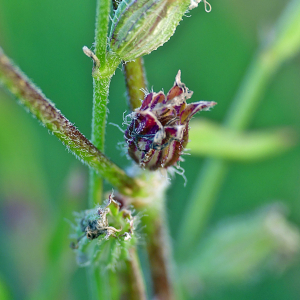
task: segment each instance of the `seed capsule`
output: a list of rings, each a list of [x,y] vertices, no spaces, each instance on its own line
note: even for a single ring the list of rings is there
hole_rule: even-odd
[[[112,21],[112,25],[110,35],[110,49],[122,59],[126,61],[134,60],[136,58],[149,53],[156,49],[170,39],[184,14],[192,4],[191,0],[123,0],[119,4]]]
[[[160,168],[166,168],[176,164],[188,142],[189,121],[196,112],[203,110],[207,110],[217,104],[215,102],[201,101],[193,103],[187,104],[186,100],[192,97],[193,92],[189,90],[181,80],[181,73],[179,70],[174,84],[166,96],[162,91],[158,93],[151,92],[145,97],[140,108],[136,109],[130,116],[131,122],[125,133],[125,139],[128,146],[128,153],[131,158],[143,168],[151,170],[156,170]]]

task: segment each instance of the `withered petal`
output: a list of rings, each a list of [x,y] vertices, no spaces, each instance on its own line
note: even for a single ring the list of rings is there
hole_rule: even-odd
[[[161,129],[162,125],[160,123],[157,119],[155,115],[148,111],[143,111],[145,112],[136,113],[135,116],[136,124],[133,126],[132,130],[133,134],[140,135],[145,135],[154,134]]]
[[[167,95],[167,102],[174,99],[175,100],[173,105],[179,105],[184,101],[192,97],[193,92],[188,89],[185,84],[181,82],[181,71],[179,70],[175,78],[174,86],[171,88]],[[178,99],[175,98],[178,97]]]
[[[181,125],[177,126],[168,126],[164,127],[164,129],[167,135],[171,138],[175,140],[181,140],[183,135],[183,130],[184,132],[185,125]]]
[[[149,108],[151,102],[153,97],[153,93],[149,93],[145,98],[142,103],[141,107],[139,109],[141,110],[145,110]]]
[[[199,111],[203,110],[207,110],[217,104],[216,102],[210,101],[198,101],[200,102],[196,102],[188,104],[185,110],[181,112],[180,117],[180,123],[183,124],[189,122],[189,121],[192,117],[195,114]]]
[[[165,103],[166,97],[163,92],[156,93],[154,93],[154,96],[151,102],[150,109],[154,109],[157,104],[161,103],[161,104]]]
[[[167,101],[169,101],[176,97],[180,96],[183,92],[183,89],[177,85],[174,85],[169,91],[167,95]]]

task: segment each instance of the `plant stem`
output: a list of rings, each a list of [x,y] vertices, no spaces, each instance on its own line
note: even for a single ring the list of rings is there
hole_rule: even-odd
[[[169,300],[174,299],[174,295],[171,277],[170,276],[170,252],[169,237],[165,221],[166,219],[164,212],[165,201],[161,196],[157,201],[153,201],[149,206],[146,206],[147,211],[146,216],[143,217],[143,223],[145,225],[147,236],[147,249],[149,258],[154,291],[154,298],[158,300]],[[144,66],[143,65],[143,58],[139,58],[134,61],[124,64],[123,69],[126,83],[128,102],[129,106],[132,111],[141,106],[141,101],[144,97],[144,91],[147,86]],[[136,298],[140,300],[144,298]]]
[[[111,78],[114,73],[115,69],[110,67],[110,71],[105,77],[95,76],[95,71],[93,68],[93,99],[92,122],[92,141],[97,148],[104,153],[105,134],[107,113],[107,109],[109,89]],[[95,38],[95,54],[100,62],[100,69],[105,70],[107,63],[107,42],[109,18],[111,4],[111,0],[97,0]],[[92,265],[88,267],[88,279],[90,282],[91,297],[93,300],[97,300],[110,298],[110,288],[105,277],[109,274],[103,274],[97,265]],[[102,178],[93,170],[90,171],[89,190],[89,208],[93,208],[95,204],[102,204],[103,183]]]
[[[97,0],[96,17],[95,38],[95,53],[98,58],[100,61],[101,67],[105,67],[106,62],[107,44],[108,29],[111,4],[111,0]]]
[[[136,250],[136,248],[131,248],[129,251],[129,255],[130,259],[126,261],[126,275],[125,273],[127,284],[128,289],[127,292],[126,299],[135,300],[146,300],[147,298],[146,296],[145,285],[142,274],[138,256]]]
[[[103,152],[104,152],[105,131],[106,123],[107,106],[109,89],[111,78],[111,76],[103,78],[93,78],[94,87],[93,106],[92,129],[92,141],[97,148]],[[99,176],[95,171],[91,170],[90,173],[90,200],[89,207],[93,207],[96,203],[99,204],[102,202],[102,180]]]
[[[138,58],[134,61],[128,62],[123,65],[123,70],[126,84],[128,104],[131,110],[132,111],[141,106],[141,100],[144,99],[145,94],[144,93],[147,87],[147,82],[145,73],[144,64],[143,58]]]
[[[92,131],[92,137],[91,139],[93,143],[98,149],[104,153],[104,148],[105,130],[109,87],[112,74],[111,75],[98,80],[94,77],[93,84],[94,87],[93,102]],[[109,0],[97,0],[96,17],[95,42],[95,55],[99,58],[101,68],[105,68],[106,62],[107,40],[110,9],[111,4]],[[94,204],[102,202],[103,183],[101,178],[94,170],[90,170],[90,180],[89,187],[90,191],[89,202],[89,207],[93,207]]]
[[[297,53],[300,47],[300,2],[295,0],[290,3],[275,27],[275,34],[273,33],[274,38],[266,45],[264,45],[255,57],[236,95],[230,110],[225,119],[224,126],[236,130],[243,130],[248,126],[271,79],[275,72],[283,62]],[[227,163],[219,159],[208,159],[205,163],[205,165],[195,184],[195,188],[193,192],[184,214],[178,236],[178,258],[183,259],[188,254],[187,249],[192,249],[194,245],[197,241],[206,224],[225,178],[228,168]]]
[[[150,265],[153,284],[154,294],[154,298],[158,300],[170,300],[174,299],[174,294],[172,281],[170,269],[171,269],[171,249],[170,245],[169,238],[165,221],[166,219],[163,206],[164,202],[158,207],[149,207],[147,210],[147,215],[143,218],[146,229],[147,235],[147,248]]]
[[[104,151],[105,132],[107,109],[108,97],[109,89],[111,78],[115,70],[111,70],[110,74],[104,77],[98,77],[94,76],[93,83],[93,107],[92,130],[92,141],[99,150]],[[97,0],[96,20],[95,39],[95,54],[99,60],[101,69],[105,69],[106,67],[107,39],[109,18],[111,2],[110,0]]]
[[[29,80],[25,75],[15,68],[11,62],[0,48],[0,79],[3,85],[39,120],[56,136],[60,139],[67,148],[78,158],[92,168],[101,176],[105,178],[122,193],[129,195],[138,192],[140,189],[139,183],[134,179],[126,175],[126,173],[112,162],[100,151],[68,120],[60,112]]]
[[[147,247],[151,270],[155,299],[160,300],[169,300],[174,299],[174,295],[171,277],[170,276],[170,247],[168,238],[169,238],[165,221],[164,208],[165,203],[162,196],[159,201],[155,201],[147,207],[147,216],[143,217],[143,222],[146,226],[147,238]],[[141,106],[141,100],[144,99],[144,92],[147,87],[143,58],[139,58],[127,63],[123,66],[123,70],[126,84],[128,103],[131,110],[132,111]],[[143,299],[145,298],[138,297],[137,298],[133,298],[133,300]]]
[[[98,265],[92,265],[88,267],[87,266],[87,271],[88,283],[89,287],[90,299],[97,300],[108,299],[112,298],[110,296],[110,290],[108,287],[109,283],[108,278],[108,274],[109,270],[106,270],[105,273],[100,269]]]

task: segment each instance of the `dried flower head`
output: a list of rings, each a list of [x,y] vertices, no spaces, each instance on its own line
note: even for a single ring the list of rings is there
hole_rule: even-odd
[[[160,168],[166,168],[176,164],[188,142],[189,121],[196,112],[203,110],[207,110],[217,104],[215,102],[201,101],[193,103],[187,104],[186,100],[192,97],[193,92],[189,90],[181,80],[181,73],[179,69],[174,85],[166,96],[162,91],[158,93],[151,92],[145,97],[140,108],[136,109],[130,116],[131,122],[125,133],[125,139],[128,146],[128,152],[131,158],[143,168],[151,170],[156,170]]]

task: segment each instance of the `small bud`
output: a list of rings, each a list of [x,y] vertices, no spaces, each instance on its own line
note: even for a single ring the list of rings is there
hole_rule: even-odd
[[[136,217],[133,217],[130,211],[125,209],[120,209],[120,204],[114,200],[112,195],[110,194],[107,205],[103,207],[99,206],[93,209],[84,211],[78,214],[74,228],[75,233],[73,235],[77,242],[71,242],[71,248],[76,252],[78,264],[81,265],[89,265],[92,261],[96,263],[100,261],[104,262],[108,268],[114,268],[119,259],[126,259],[127,249],[133,246],[136,241],[134,233]]]
[[[100,65],[100,61],[97,56],[96,56],[94,52],[93,52],[86,46],[84,46],[82,50],[83,50],[84,54],[91,58],[92,58],[94,64],[93,69],[93,73],[94,73],[99,69]]]
[[[191,98],[193,92],[187,88],[180,78],[181,72],[178,70],[174,85],[170,90],[166,97],[162,91],[158,93],[151,92],[145,98],[140,108],[136,109],[130,116],[131,122],[125,133],[125,137],[128,147],[128,152],[131,158],[143,168],[151,170],[156,170],[160,168],[166,168],[176,164],[188,142],[189,121],[196,112],[203,110],[207,110],[217,104],[214,102],[203,101],[187,104],[186,100]]]
[[[156,49],[170,39],[184,14],[190,7],[194,9],[196,2],[189,0],[123,0],[119,4],[112,21],[112,25],[110,35],[110,49],[126,61],[134,60],[136,58],[149,53]]]

